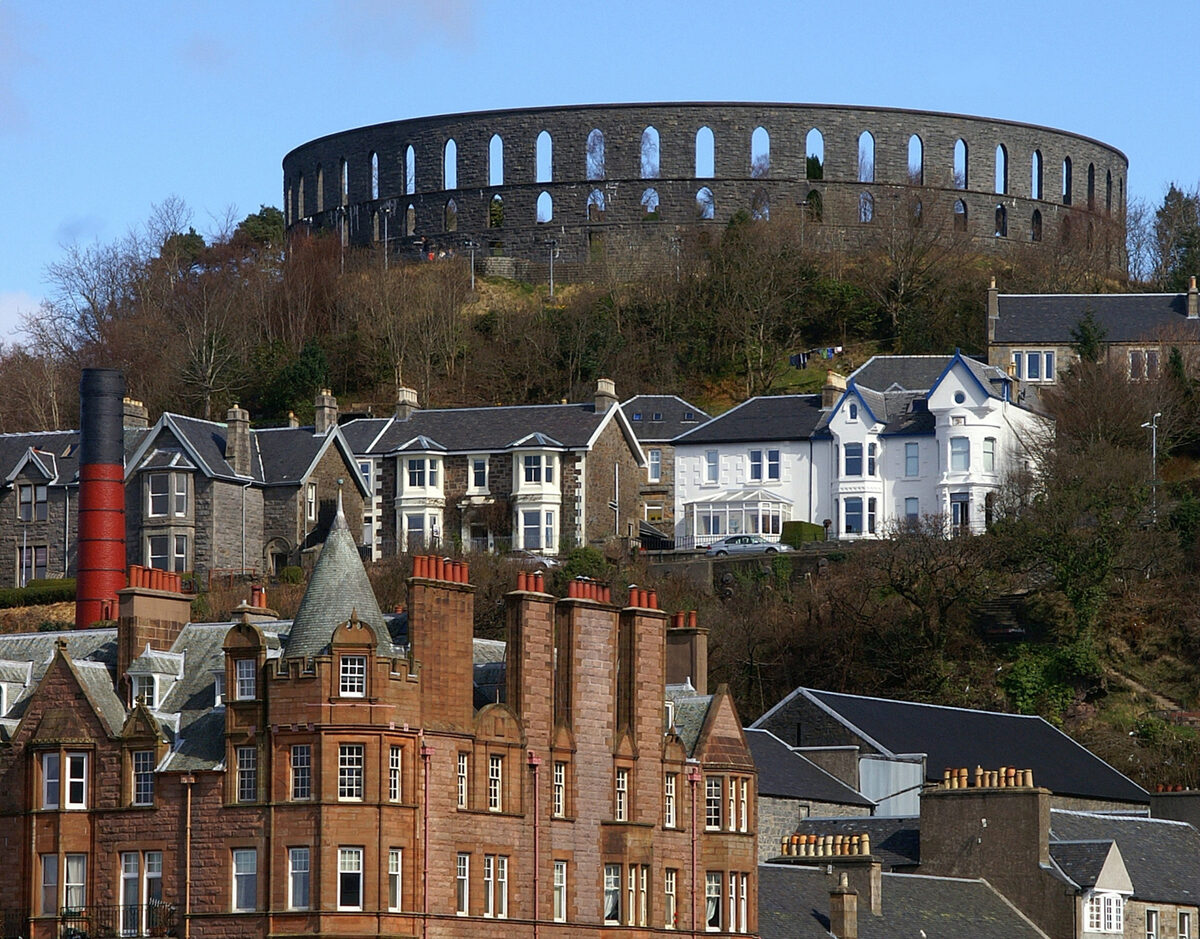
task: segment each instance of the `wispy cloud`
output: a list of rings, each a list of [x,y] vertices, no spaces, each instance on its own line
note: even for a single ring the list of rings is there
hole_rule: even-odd
[[[106,224],[103,218],[94,215],[69,216],[60,222],[55,231],[55,240],[61,244],[68,244],[84,241],[90,241],[98,237],[104,231]]]

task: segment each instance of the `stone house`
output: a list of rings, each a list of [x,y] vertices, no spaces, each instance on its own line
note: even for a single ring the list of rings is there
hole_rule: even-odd
[[[675,395],[638,395],[622,403],[621,407],[646,455],[646,471],[639,488],[640,508],[639,518],[655,532],[673,533],[675,504],[675,463],[674,438],[708,421],[711,417],[706,412]]]
[[[364,476],[371,481],[372,501],[367,505],[376,557],[446,544],[472,551],[522,550],[551,556],[578,545],[601,545],[611,538],[636,538],[639,518],[639,490],[647,464],[635,433],[617,401],[612,381],[601,379],[592,403],[420,410],[414,391],[403,388],[397,412],[390,418],[364,418],[347,422],[341,429],[350,442]]]
[[[755,769],[729,694],[679,680],[703,657],[703,631],[672,626],[646,590],[613,604],[611,589],[591,584],[560,599],[544,592],[540,576],[518,571],[516,590],[507,595],[508,628],[497,698],[474,704],[473,601],[466,565],[415,556],[407,615],[385,616],[375,601],[346,516],[337,512],[295,620],[281,623],[266,609],[246,607],[235,624],[187,624],[188,600],[172,581],[149,588],[138,576],[121,594],[116,628],[0,636],[0,676],[16,679],[0,716],[0,839],[9,846],[0,897],[4,936],[49,939],[72,929],[91,934],[265,937],[269,935],[469,937],[516,930],[556,939],[583,936],[630,937],[671,930],[758,934]]]
[[[77,486],[79,431],[0,434],[0,471],[5,477],[0,494],[0,586],[24,586],[29,580],[72,576],[74,572],[75,516]]]

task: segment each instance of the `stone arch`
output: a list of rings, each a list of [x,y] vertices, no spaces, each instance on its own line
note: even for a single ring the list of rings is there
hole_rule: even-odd
[[[502,137],[498,133],[494,133],[489,139],[488,154],[488,185],[494,187],[504,185],[504,146]]]
[[[712,220],[715,216],[715,199],[712,190],[708,187],[702,187],[697,191],[696,198],[697,218],[700,220]]]
[[[750,176],[754,178],[764,177],[768,175],[770,167],[770,136],[768,131],[761,125],[755,128],[751,135]]]
[[[764,188],[758,188],[753,195],[751,206],[751,217],[755,220],[767,221],[770,217],[770,206],[768,193]]]
[[[379,198],[379,160],[377,151],[371,151],[369,158],[370,162],[371,184],[371,199],[375,200]]]
[[[1040,210],[1035,209],[1032,214],[1031,218],[1030,235],[1031,242],[1039,242],[1042,240],[1043,228],[1042,216]]]
[[[967,142],[963,138],[959,138],[955,141],[953,153],[953,184],[955,189],[966,190],[969,185],[969,150]]]
[[[1095,168],[1094,163],[1089,163],[1087,169],[1087,206],[1089,211],[1094,211],[1095,207]]]
[[[539,224],[547,223],[553,220],[554,215],[553,204],[553,199],[548,191],[543,190],[537,198],[536,207],[536,219]]]
[[[823,135],[819,128],[813,127],[807,133],[805,143],[806,164],[805,178],[809,180],[822,180],[825,158]]]
[[[339,188],[339,204],[343,206],[348,205],[349,199],[349,169],[347,159],[340,159]]]
[[[961,199],[956,199],[953,207],[954,217],[954,231],[966,232],[968,227],[968,210],[965,201]]]
[[[806,220],[815,224],[820,224],[823,220],[823,200],[821,192],[815,189],[810,189],[806,196],[805,200]]]
[[[497,192],[492,198],[489,204],[488,219],[488,228],[499,228],[503,227],[504,221],[504,203],[501,195]]]
[[[603,191],[597,188],[592,190],[587,197],[586,210],[588,220],[596,222],[603,221],[605,214],[605,200]]]
[[[413,203],[409,203],[406,208],[405,215],[405,235],[411,237],[416,234],[417,226],[417,220],[415,207]]]
[[[640,176],[644,179],[655,179],[659,177],[660,165],[660,141],[659,134],[656,128],[652,126],[647,126],[642,133],[640,141]]]
[[[874,219],[875,204],[873,196],[870,192],[862,191],[859,196],[859,223],[871,223]]]
[[[1006,207],[1002,204],[997,204],[995,208],[995,226],[994,233],[996,237],[1007,237],[1008,233],[1007,222],[1007,212]]]
[[[1072,202],[1073,181],[1072,176],[1072,161],[1070,156],[1065,156],[1062,165],[1062,191],[1061,200],[1064,205],[1070,205]]]
[[[1041,150],[1035,149],[1032,154],[1031,159],[1031,198],[1038,200],[1043,199],[1043,160]]]
[[[875,140],[870,131],[865,130],[860,133],[857,143],[858,148],[857,157],[857,178],[859,182],[870,183],[875,182]]]
[[[1000,194],[1007,194],[1009,187],[1008,152],[1005,144],[999,143],[995,151],[995,193]]]
[[[1064,245],[1070,245],[1072,238],[1071,223],[1071,219],[1069,215],[1064,215],[1060,224],[1060,242]]]
[[[318,163],[316,169],[316,211],[319,213],[324,211],[324,177],[322,164]]]
[[[535,144],[535,168],[536,172],[535,181],[539,183],[553,182],[553,141],[550,133],[546,130],[542,130],[537,136]]]
[[[405,156],[405,194],[410,195],[414,194],[416,190],[416,169],[415,152],[413,147],[410,145],[406,147]]]
[[[644,218],[657,220],[659,216],[660,203],[659,194],[655,188],[647,188],[643,193],[640,201],[643,211]]]
[[[597,128],[592,130],[588,135],[586,142],[586,164],[585,169],[586,179],[590,181],[599,180],[604,180],[606,176],[605,138],[603,132]]]
[[[908,164],[907,175],[909,185],[919,186],[924,184],[923,141],[919,135],[913,133],[908,140]]]
[[[456,141],[451,137],[445,143],[443,149],[443,190],[449,190],[457,189],[457,148]]]
[[[1105,197],[1105,210],[1107,214],[1111,214],[1112,210],[1112,199],[1113,191],[1111,170],[1106,170]]]
[[[296,218],[304,218],[306,214],[305,209],[305,181],[303,173],[298,176],[297,193],[297,197]]]
[[[917,228],[921,227],[923,222],[923,202],[919,199],[913,199],[910,204],[909,222],[912,227]]]
[[[452,198],[446,202],[444,210],[444,230],[449,233],[458,231],[458,208],[455,200]]]
[[[715,139],[712,129],[706,125],[698,129],[695,136],[695,178],[713,178],[715,171]]]

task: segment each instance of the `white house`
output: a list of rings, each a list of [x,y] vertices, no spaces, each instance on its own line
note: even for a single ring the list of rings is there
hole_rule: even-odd
[[[927,516],[943,516],[957,530],[979,532],[988,525],[993,499],[1007,472],[1028,465],[1045,419],[1012,402],[1013,380],[1001,370],[955,353],[950,356],[875,356],[845,380],[832,374],[823,394],[753,398],[676,440],[676,537],[682,543],[706,544],[732,533],[751,532],[777,540],[784,520],[801,520],[828,525],[832,537],[851,538],[879,536],[898,525]]]

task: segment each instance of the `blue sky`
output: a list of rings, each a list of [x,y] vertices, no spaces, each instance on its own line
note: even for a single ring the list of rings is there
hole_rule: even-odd
[[[1157,202],[1172,179],[1190,187],[1200,181],[1200,88],[1196,76],[1194,0],[1163,0],[1135,5],[1107,0],[840,2],[685,0],[609,0],[594,3],[487,0],[144,0],[0,0],[0,201],[9,211],[0,239],[0,339],[15,339],[19,312],[35,310],[45,291],[44,267],[62,256],[62,244],[115,240],[147,219],[153,205],[175,195],[191,206],[197,230],[211,232],[231,208],[239,218],[265,204],[281,205],[281,159],[293,147],[326,133],[370,123],[452,111],[609,101],[730,100],[876,105],[960,112],[1048,125],[1099,138],[1130,157],[1129,193]]]

